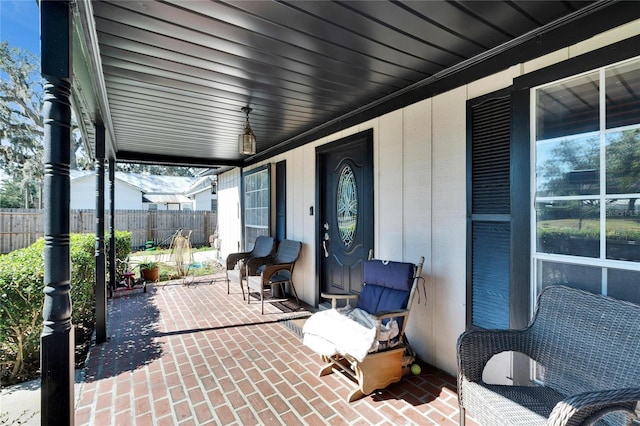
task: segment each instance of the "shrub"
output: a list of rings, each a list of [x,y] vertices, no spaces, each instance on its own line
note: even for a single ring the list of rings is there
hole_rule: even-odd
[[[13,382],[30,378],[32,372],[38,368],[39,338],[42,327],[43,286],[44,270],[44,261],[43,256],[44,240],[40,239],[31,246],[0,256],[0,360],[2,367],[0,371],[2,382]]]
[[[127,231],[115,231],[116,243],[116,257],[121,260],[125,260],[131,252],[131,232]],[[110,245],[110,237],[108,234],[105,245],[107,252],[107,261],[109,261]]]
[[[0,256],[0,382],[5,383],[13,383],[37,376],[39,364],[40,335],[42,330],[42,319],[44,276],[44,240],[40,239],[29,247]],[[76,340],[91,336],[95,321],[95,236],[91,234],[72,234],[70,242],[71,276],[72,322],[76,328]],[[116,249],[118,257],[126,258],[130,251],[131,234],[127,232],[116,232]]]
[[[89,336],[94,327],[95,309],[95,236],[92,234],[71,234],[71,288],[72,310],[72,323],[77,327],[82,327],[81,335],[89,331]]]

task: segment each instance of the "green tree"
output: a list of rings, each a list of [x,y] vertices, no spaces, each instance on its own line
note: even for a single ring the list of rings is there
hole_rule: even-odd
[[[0,190],[0,206],[14,207],[37,208],[41,206],[41,192],[44,172],[43,163],[44,148],[43,143],[44,128],[41,114],[43,103],[43,81],[40,75],[40,63],[37,55],[22,49],[10,47],[6,41],[0,44],[0,168],[4,171],[6,179]],[[196,176],[198,169],[183,167],[172,167],[157,165],[120,163],[115,166],[118,171],[174,176]],[[84,149],[83,139],[77,126],[72,124],[72,141],[71,169],[93,170],[95,165]],[[16,198],[21,202],[16,206]]]
[[[608,143],[606,152],[607,166],[607,192],[610,194],[627,194],[640,193],[640,129],[634,129],[621,132],[617,137]],[[637,198],[629,198],[628,211],[634,211]]]
[[[583,140],[567,139],[560,141],[550,151],[547,160],[537,167],[538,179],[543,183],[541,189],[545,195],[581,195],[597,193],[599,186],[598,172],[599,168],[599,140],[595,137]]]
[[[559,142],[549,153],[548,158],[536,168],[539,179],[543,182],[540,193],[544,195],[593,195],[599,193],[601,183],[599,178],[600,146],[598,136],[582,140],[566,139]],[[640,192],[640,128],[613,133],[607,143],[605,154],[606,166],[606,194],[634,194]],[[564,208],[564,212],[557,211],[553,212],[558,217],[576,217],[579,221],[579,228],[582,229],[582,219],[599,211],[600,206],[597,200],[581,200],[577,211],[574,205]],[[634,212],[637,198],[630,197],[628,201],[628,211]],[[542,216],[552,213],[550,208],[546,207],[542,209]],[[606,203],[614,203],[615,199],[609,198]]]
[[[563,140],[550,151],[549,158],[537,168],[537,173],[544,183],[541,189],[548,194],[561,195],[575,195],[594,194],[598,193],[600,184],[598,176],[600,153],[599,142],[596,137],[585,141],[579,141],[568,139]],[[633,129],[617,133],[608,141],[606,149],[606,185],[608,194],[630,194],[640,192],[640,129]]]
[[[25,195],[22,187],[17,183],[10,180],[5,180],[2,184],[0,190],[0,208],[20,208],[24,207],[24,203]],[[37,195],[33,193],[29,195],[33,199]]]
[[[197,176],[198,170],[197,168],[188,167],[168,166],[143,164],[129,163],[118,163],[116,166],[116,170],[128,173],[134,173],[155,175],[172,176],[193,177]]]
[[[0,42],[0,166],[8,177],[21,188],[23,196],[23,207],[39,207],[41,203],[40,196],[43,177],[43,123],[41,113],[43,98],[42,92],[43,84],[40,75],[39,61],[36,55],[22,49],[9,47],[8,42]]]
[[[565,139],[561,141],[551,150],[546,161],[536,168],[537,176],[542,182],[540,195],[576,195],[597,194],[599,190],[599,140],[595,137],[579,140],[571,139]],[[569,217],[574,217],[578,219],[578,228],[582,229],[583,219],[598,211],[599,205],[597,200],[582,200],[576,203],[571,202],[560,209],[543,207],[540,214],[544,217],[549,214],[556,215],[556,218]]]

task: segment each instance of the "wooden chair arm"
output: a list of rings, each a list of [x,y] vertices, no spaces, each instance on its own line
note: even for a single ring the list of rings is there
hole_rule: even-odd
[[[401,317],[407,318],[409,315],[409,309],[397,309],[399,310],[379,311],[374,314],[370,314],[370,317],[376,321],[376,325],[379,331],[382,326],[382,321],[385,319],[389,319]],[[404,330],[406,326],[406,319],[402,325],[401,329],[399,331],[399,335],[401,339],[404,334]]]
[[[337,306],[337,300],[347,299],[347,304],[350,305],[349,301],[353,299],[357,299],[359,295],[353,294],[347,294],[325,293],[321,293],[321,298],[331,299],[332,303],[332,307],[334,310]]]

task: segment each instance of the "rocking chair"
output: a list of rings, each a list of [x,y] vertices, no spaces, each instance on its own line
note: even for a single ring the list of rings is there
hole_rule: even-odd
[[[243,281],[246,275],[246,263],[249,259],[256,258],[260,258],[268,256],[272,253],[274,245],[274,238],[267,236],[258,236],[254,244],[253,250],[249,252],[241,252],[229,254],[226,259],[226,270],[227,294],[229,294],[230,281],[239,282],[243,296],[243,300],[245,300]]]
[[[403,338],[413,298],[421,275],[424,256],[417,265],[411,263],[374,260],[367,260],[364,264],[364,286],[360,295],[331,294],[323,293],[322,297],[332,299],[332,309],[317,312],[308,319],[303,328],[304,344],[320,355],[326,364],[319,372],[319,377],[332,373],[334,369],[339,371],[357,383],[358,387],[348,395],[348,401],[352,402],[392,383],[400,381],[403,375],[403,362],[405,347]],[[347,299],[347,305],[342,308],[336,308],[338,299]],[[358,298],[356,308],[351,308],[349,301]]]

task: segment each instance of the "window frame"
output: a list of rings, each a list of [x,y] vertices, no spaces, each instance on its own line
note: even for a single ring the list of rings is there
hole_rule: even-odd
[[[511,288],[512,294],[512,323],[526,326],[532,315],[536,300],[534,276],[532,269],[533,261],[531,254],[531,224],[530,213],[534,195],[529,193],[532,186],[530,181],[531,155],[531,140],[530,117],[532,113],[530,100],[531,88],[625,60],[640,56],[640,35],[638,35],[528,73],[514,79],[512,86],[512,128],[511,132],[512,142],[512,163],[516,170],[527,169],[527,174],[520,179],[515,179],[512,185],[512,199],[513,213],[512,246],[514,251],[511,264],[512,282]],[[527,383],[535,377],[534,364],[527,361],[516,366],[514,361],[513,369],[514,383]]]
[[[266,194],[267,205],[258,208],[267,208],[267,226],[248,226],[254,229],[262,229],[267,230],[258,234],[261,235],[271,235],[272,221],[272,198],[271,166],[270,164],[266,164],[242,173],[241,186],[241,208],[242,238],[244,250],[249,251],[253,248],[254,238],[252,238],[249,242],[247,234],[247,204],[246,200],[247,194],[247,179],[259,173],[267,173],[266,188],[260,188],[259,190],[266,189],[267,195]]]
[[[607,240],[606,236],[607,224],[607,211],[606,204],[607,200],[630,194],[609,194],[606,189],[607,164],[605,154],[608,136],[623,131],[633,129],[640,129],[640,118],[636,124],[617,127],[607,128],[606,78],[607,71],[628,63],[636,63],[640,69],[640,55],[620,61],[616,61],[566,77],[535,86],[530,89],[530,143],[531,183],[530,188],[533,195],[531,206],[531,259],[532,263],[531,286],[534,300],[543,288],[542,266],[544,262],[556,264],[573,265],[579,267],[595,267],[600,269],[600,293],[608,295],[608,274],[610,269],[626,271],[638,271],[639,261],[611,259],[607,258]],[[538,186],[536,170],[536,156],[538,143],[564,139],[593,133],[597,135],[599,146],[598,190],[595,194],[581,195],[571,195],[561,194],[537,197],[536,192]],[[536,124],[539,120],[537,91],[572,81],[588,74],[597,74],[599,83],[599,122],[597,132],[570,134],[550,139],[538,139]],[[562,201],[574,201],[593,200],[598,203],[599,255],[595,257],[572,254],[565,254],[542,252],[538,245],[538,229],[537,206],[539,202]]]

